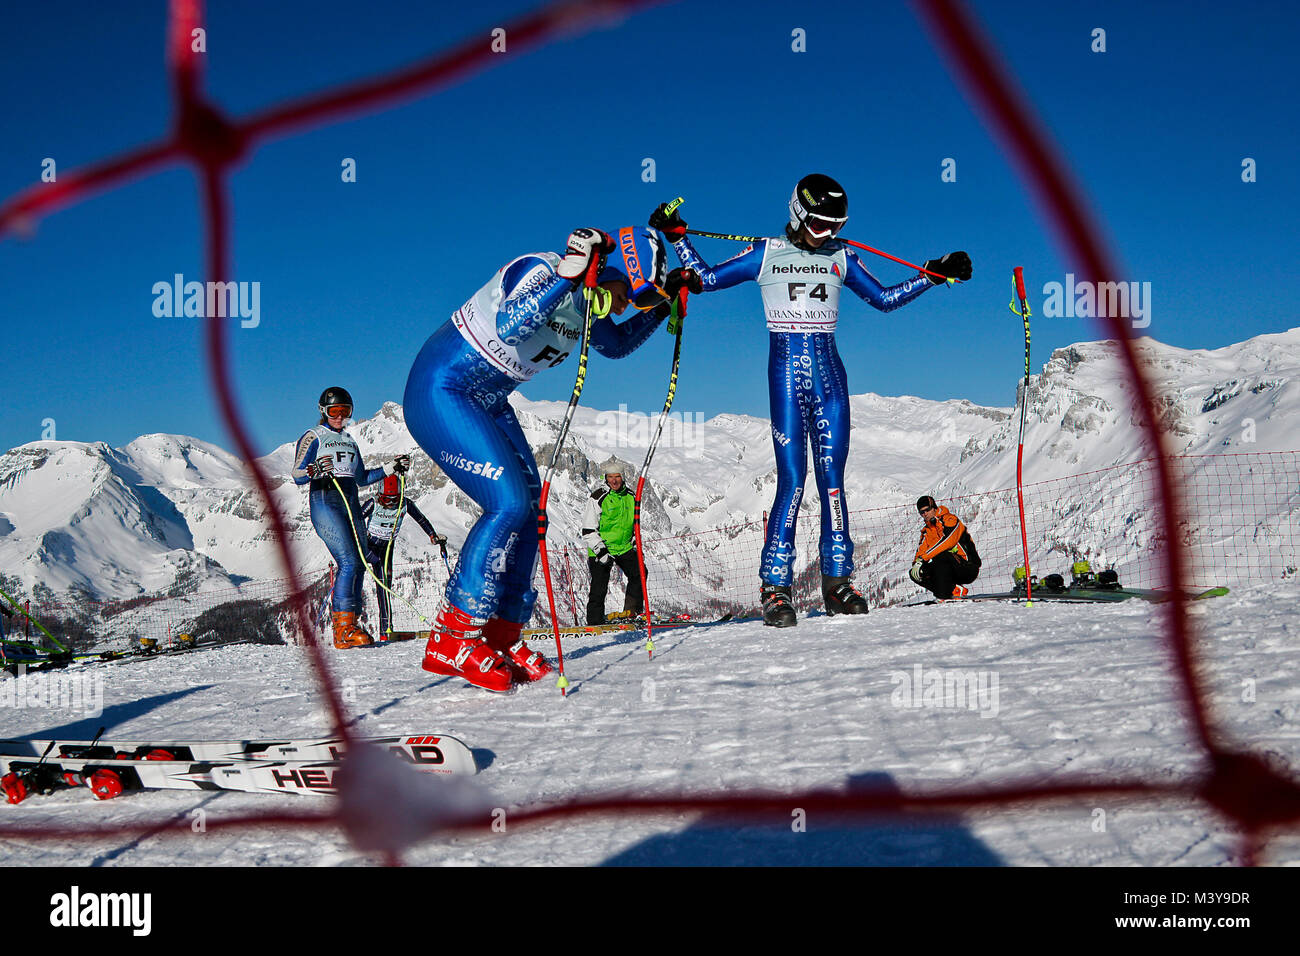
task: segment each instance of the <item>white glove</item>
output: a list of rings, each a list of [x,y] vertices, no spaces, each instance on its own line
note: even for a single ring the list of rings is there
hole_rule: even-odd
[[[597,229],[583,227],[574,230],[569,237],[565,255],[556,268],[556,273],[566,279],[577,280],[585,275],[594,257],[611,251],[615,248],[613,240],[609,236]]]
[[[333,473],[333,458],[326,457],[308,464],[305,469],[310,477],[314,479],[331,476]]]

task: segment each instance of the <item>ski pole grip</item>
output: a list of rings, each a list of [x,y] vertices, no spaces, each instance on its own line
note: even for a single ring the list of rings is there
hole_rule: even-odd
[[[684,197],[679,196],[671,202],[666,205],[665,210],[666,215],[672,215],[678,207],[679,208],[684,202]]]
[[[1023,267],[1015,267],[1013,271],[1016,291],[1022,302],[1028,299],[1024,283],[1023,272]]]

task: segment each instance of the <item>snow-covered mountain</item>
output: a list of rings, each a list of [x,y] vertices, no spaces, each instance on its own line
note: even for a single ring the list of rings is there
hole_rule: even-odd
[[[150,594],[204,594],[281,576],[263,509],[238,459],[214,445],[186,437],[148,434],[117,450],[102,443],[35,441],[0,455],[0,569],[6,582],[31,595],[73,591],[95,599],[124,599]],[[852,511],[909,505],[922,492],[950,498],[1013,486],[1019,416],[1011,409],[867,394],[852,397],[853,432],[846,491]],[[1300,328],[1215,350],[1184,350],[1143,338],[1138,344],[1160,398],[1160,417],[1170,451],[1183,454],[1300,449]],[[758,417],[724,414],[700,423],[685,415],[669,421],[652,468],[644,512],[645,535],[656,539],[759,522],[773,497],[775,473],[769,422]],[[1112,343],[1091,341],[1056,351],[1030,383],[1026,443],[1026,483],[1077,475],[1149,456]],[[639,469],[657,416],[580,408],[555,477],[549,511],[553,546],[575,539],[583,501],[599,478],[599,464],[612,454]],[[479,512],[427,457],[417,453],[407,492],[457,547]],[[288,479],[293,446],[291,441],[260,460],[272,479],[276,503],[287,516],[300,568],[318,573],[330,559],[309,521],[305,494]],[[398,406],[389,402],[374,417],[349,427],[371,466],[414,448]],[[530,401],[516,394],[511,400],[540,463],[549,460],[565,404]],[[683,548],[675,572],[683,587],[708,592],[723,569],[706,554]],[[404,534],[397,560],[433,563],[428,543]],[[809,489],[800,530],[815,529],[816,496]]]

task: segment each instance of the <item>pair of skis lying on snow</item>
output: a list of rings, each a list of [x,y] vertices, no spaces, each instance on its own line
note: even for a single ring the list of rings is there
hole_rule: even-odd
[[[1073,586],[1057,589],[1036,585],[1032,591],[1032,601],[1052,601],[1070,603],[1114,603],[1134,599],[1155,603],[1163,603],[1173,599],[1175,592],[1170,590],[1139,589],[1116,587],[1081,587]],[[975,594],[945,602],[933,599],[911,602],[903,606],[911,607],[944,603],[959,603],[975,601],[1025,601],[1027,594],[1022,586],[1006,592]],[[1189,600],[1201,600],[1226,595],[1230,590],[1226,587],[1216,587],[1203,590],[1181,589],[1182,596]]]
[[[335,777],[345,757],[343,740],[335,738],[223,741],[157,741],[98,739],[91,741],[61,740],[0,740],[0,787],[9,803],[18,803],[28,795],[85,785],[102,800],[126,791],[160,789],[325,794],[336,793]],[[419,771],[438,774],[473,774],[478,771],[472,752],[464,742],[445,733],[361,738],[360,742],[381,749]]]

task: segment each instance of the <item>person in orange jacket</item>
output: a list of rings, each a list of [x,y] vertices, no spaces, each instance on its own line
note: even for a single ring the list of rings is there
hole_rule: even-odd
[[[930,591],[940,600],[964,598],[969,592],[966,586],[976,580],[981,566],[981,560],[968,530],[958,517],[942,506],[938,506],[932,496],[927,495],[917,499],[917,509],[925,524],[909,576],[914,582]]]

